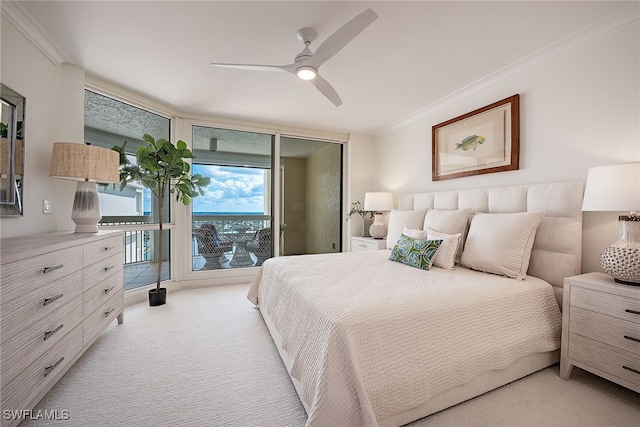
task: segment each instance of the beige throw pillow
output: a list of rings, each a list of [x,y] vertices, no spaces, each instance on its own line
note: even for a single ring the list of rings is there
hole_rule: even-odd
[[[520,280],[525,279],[537,228],[544,215],[544,210],[518,213],[475,213],[472,219],[461,258],[461,264],[466,267],[477,270],[506,276]]]
[[[427,230],[430,228],[435,231],[452,235],[460,233],[462,236],[459,243],[455,257],[456,262],[460,259],[460,256],[463,249],[465,232],[467,228],[469,217],[471,213],[471,207],[455,210],[429,210],[426,215],[424,220],[423,229]]]
[[[452,270],[454,269],[457,250],[461,240],[462,233],[451,234],[441,233],[429,228],[427,231],[427,240],[443,240],[437,251],[433,264],[438,267],[445,269]]]

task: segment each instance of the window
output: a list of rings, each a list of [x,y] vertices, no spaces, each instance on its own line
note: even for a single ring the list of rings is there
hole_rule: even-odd
[[[157,278],[157,271],[154,267],[157,260],[155,243],[158,239],[157,220],[157,208],[153,203],[151,192],[138,182],[129,184],[121,190],[119,184],[99,186],[99,195],[102,214],[101,225],[112,225],[125,230],[125,254],[124,265],[125,291],[155,283]],[[171,120],[160,115],[89,90],[85,90],[85,110],[84,131],[85,143],[110,148],[116,145],[121,146],[126,140],[126,150],[131,161],[135,161],[135,153],[137,148],[145,144],[142,138],[146,132],[158,139],[162,138],[170,139]],[[170,240],[171,230],[165,229],[163,237],[163,262],[162,281],[170,278]],[[162,218],[170,219],[170,203],[166,203]]]

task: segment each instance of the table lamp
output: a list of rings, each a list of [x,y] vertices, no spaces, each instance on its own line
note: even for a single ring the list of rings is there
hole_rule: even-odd
[[[632,285],[640,286],[640,162],[632,162],[619,164],[595,167],[588,170],[582,209],[584,211],[630,211],[628,215],[619,215],[619,237],[618,241],[606,247],[599,258],[603,271],[613,277],[616,282]]]
[[[393,198],[392,193],[386,192],[366,192],[364,200],[364,210],[374,212],[375,217],[374,221],[369,230],[370,235],[375,239],[382,239],[386,237],[387,231],[387,227],[382,218],[382,213],[385,211],[389,211],[393,209]]]
[[[61,142],[55,142],[53,148],[50,169],[50,177],[54,178],[78,181],[73,204],[72,219],[76,223],[75,233],[98,232],[98,223],[102,217],[100,207],[96,183],[110,183],[119,182],[119,153],[109,149],[77,143]]]

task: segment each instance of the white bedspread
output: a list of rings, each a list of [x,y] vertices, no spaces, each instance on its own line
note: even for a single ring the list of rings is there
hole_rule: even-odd
[[[483,372],[503,368],[525,355],[559,349],[561,333],[561,316],[551,285],[532,276],[520,281],[461,268],[451,271],[436,268],[426,271],[387,260],[390,251],[376,251],[282,257],[269,259],[264,263],[249,292],[248,298],[259,305],[262,312],[268,315],[281,336],[281,347],[291,358],[290,375],[300,381],[302,397],[309,409],[307,426],[371,426],[395,414],[415,407],[447,389],[467,382]]]

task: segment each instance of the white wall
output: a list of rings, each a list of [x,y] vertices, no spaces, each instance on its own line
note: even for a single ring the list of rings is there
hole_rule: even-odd
[[[364,193],[371,190],[375,184],[374,176],[377,172],[374,162],[374,154],[373,137],[367,135],[357,134],[351,134],[347,145],[345,177],[347,177],[346,192],[343,203],[347,212],[350,208],[352,202],[359,201],[364,204]],[[343,250],[346,251],[350,250],[350,236],[361,235],[363,219],[359,216],[355,214],[345,225],[346,232],[344,233]]]
[[[640,160],[639,57],[639,24],[637,19],[631,23],[552,56],[541,56],[490,78],[425,110],[423,114],[410,122],[378,135],[374,143],[375,181],[371,189],[404,193],[558,181],[584,181],[589,167],[600,165]],[[432,126],[507,97],[520,93],[520,170],[432,182],[431,130]],[[603,247],[616,241],[618,236],[617,213],[585,213],[584,218],[583,271],[599,271],[599,255]]]
[[[83,123],[77,117],[83,117],[83,102],[84,72],[76,67],[69,65],[56,65],[44,55],[13,26],[3,15],[1,26],[1,79],[3,83],[26,98],[25,121],[25,151],[24,216],[16,218],[0,218],[0,237],[7,237],[74,228],[74,224],[70,219],[75,183],[52,179],[48,176],[52,145],[56,141],[83,141]],[[43,212],[43,199],[53,200],[53,213],[46,216]]]

